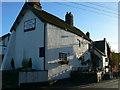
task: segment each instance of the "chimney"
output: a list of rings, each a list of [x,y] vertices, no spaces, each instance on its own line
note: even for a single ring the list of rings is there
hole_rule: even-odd
[[[88,32],[86,34],[90,39],[90,33]]]
[[[38,10],[42,10],[42,7],[40,3],[40,0],[27,0],[25,1],[30,3],[29,4],[33,7]]]
[[[104,41],[106,41],[106,38],[104,38]]]
[[[104,42],[106,42],[106,38],[104,38]]]
[[[70,11],[70,13],[67,12],[66,17],[65,15],[65,20],[69,25],[73,26],[73,16]]]

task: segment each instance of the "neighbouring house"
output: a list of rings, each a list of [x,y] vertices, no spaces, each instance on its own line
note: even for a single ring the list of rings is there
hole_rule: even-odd
[[[102,69],[103,71],[104,69],[104,73],[109,73],[110,72],[112,68],[111,69],[111,65],[110,62],[111,64],[110,55],[110,48],[106,40],[106,38],[102,39],[104,40],[96,41],[94,41],[93,44],[94,49],[95,48],[100,52],[101,52],[102,55],[101,58],[100,58],[97,60],[94,59],[94,57],[92,58],[93,62],[96,61],[98,61],[97,66],[98,67]],[[95,65],[96,65],[96,64],[95,63]]]
[[[2,61],[6,52],[7,46],[9,41],[10,35],[10,33],[6,34],[1,37],[0,38],[0,61],[2,64]],[[0,65],[1,67],[1,63]]]
[[[73,16],[71,12],[66,14],[65,16],[66,20],[64,21],[53,15],[44,11],[41,6],[39,2],[28,2],[30,3],[25,3],[21,11],[11,29],[11,36],[7,50],[6,55],[5,53],[4,59],[2,65],[2,70],[20,70],[35,71],[39,72],[38,78],[35,78],[36,76],[35,72],[29,73],[28,74],[28,78],[32,73],[32,78],[34,78],[34,80],[28,79],[28,81],[23,81],[27,79],[23,80],[25,73],[25,72],[19,75],[21,80],[20,82],[22,83],[33,82],[42,82],[50,80],[61,79],[70,77],[70,75],[71,71],[76,70],[80,67],[85,68],[89,67],[91,63],[91,55],[89,51],[89,45],[90,45],[92,41],[89,37],[87,32],[87,35],[83,33],[79,28],[74,27],[73,22]]]

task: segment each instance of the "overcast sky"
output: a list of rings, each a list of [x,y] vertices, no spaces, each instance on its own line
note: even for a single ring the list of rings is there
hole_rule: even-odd
[[[75,26],[85,33],[88,32],[90,32],[90,36],[93,41],[99,40],[103,40],[103,38],[106,38],[110,45],[113,51],[118,51],[118,3],[116,2],[80,2],[66,2],[62,3],[58,2],[42,2],[41,5],[42,5],[42,9],[64,20],[64,19],[66,12],[70,12],[73,14],[74,18],[74,26]],[[21,9],[24,4],[24,2],[19,3],[17,2],[3,2],[2,5],[2,35],[3,35],[9,32],[13,24]]]

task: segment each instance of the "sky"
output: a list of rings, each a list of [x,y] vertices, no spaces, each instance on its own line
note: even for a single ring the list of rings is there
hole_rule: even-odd
[[[88,32],[90,32],[90,37],[93,41],[102,40],[105,38],[106,38],[110,45],[112,49],[113,50],[117,52],[118,50],[118,14],[118,3],[116,2],[71,2],[41,2],[42,8],[44,10],[58,17],[63,20],[65,20],[65,16],[66,12],[70,12],[73,14],[74,18],[74,26],[78,28],[85,33]],[[2,34],[0,35],[3,35],[9,32],[13,24],[24,4],[24,2],[2,2]],[[0,6],[1,8],[1,3]],[[1,22],[0,24],[1,26]]]

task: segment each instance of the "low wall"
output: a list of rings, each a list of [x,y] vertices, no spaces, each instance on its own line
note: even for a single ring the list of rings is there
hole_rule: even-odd
[[[19,72],[19,85],[22,84],[27,83],[25,84],[30,83],[35,83],[44,82],[48,81],[48,71],[30,71],[28,72]]]
[[[85,84],[90,83],[99,82],[98,79],[101,79],[101,73],[93,73],[95,72],[91,73],[88,73],[84,72],[86,73],[83,72],[75,71],[71,73],[71,78],[73,81],[77,81],[83,83],[87,83]]]
[[[18,81],[19,77],[19,72],[15,71],[2,71],[2,86],[3,90],[5,88],[14,88],[18,87],[18,83],[19,79]]]
[[[72,67],[67,65],[63,65],[59,66],[50,70],[48,70],[48,79],[51,80],[57,80],[67,78],[71,77],[70,76],[70,72],[71,74]]]

